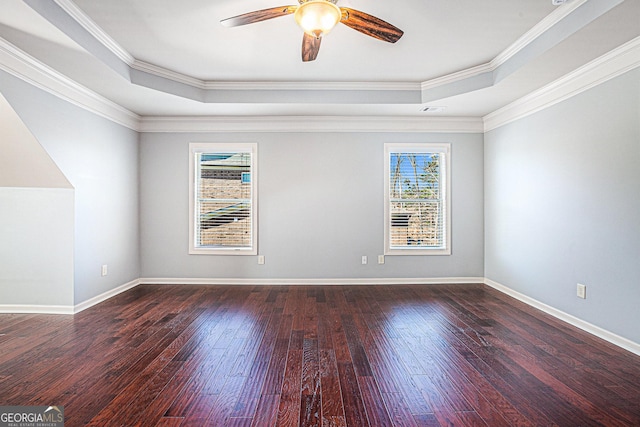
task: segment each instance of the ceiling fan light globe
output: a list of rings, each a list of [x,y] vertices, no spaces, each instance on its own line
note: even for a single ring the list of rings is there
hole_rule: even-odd
[[[308,34],[318,38],[329,32],[341,19],[342,13],[337,5],[325,0],[310,0],[300,5],[297,9],[294,16],[296,21],[303,31]]]

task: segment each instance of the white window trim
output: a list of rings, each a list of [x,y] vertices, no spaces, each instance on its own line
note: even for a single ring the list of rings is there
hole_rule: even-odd
[[[258,220],[257,222],[258,211],[257,176],[258,178],[257,143],[219,143],[211,142],[209,143],[189,143],[189,150],[189,254],[228,255],[257,255],[258,251]],[[251,228],[252,226],[251,247],[246,248],[196,247],[196,227],[197,217],[195,197],[196,197],[197,179],[196,172],[197,166],[195,161],[197,153],[207,153],[209,152],[251,152]]]
[[[451,255],[451,143],[384,143],[384,171],[385,175],[384,180],[384,254],[392,256],[395,255]],[[444,247],[438,248],[427,248],[423,247],[409,248],[392,248],[390,244],[390,236],[391,232],[390,227],[390,165],[391,153],[399,153],[397,152],[412,153],[443,153],[445,161],[441,166],[441,175],[444,182],[445,211]]]

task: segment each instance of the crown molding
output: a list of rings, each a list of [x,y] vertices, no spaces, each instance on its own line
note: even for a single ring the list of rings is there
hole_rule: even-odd
[[[230,81],[226,82],[216,81],[208,81],[204,83],[204,88],[208,90],[267,90],[274,91],[288,90],[295,91],[327,91],[419,91],[421,87],[420,83],[414,82],[336,82],[288,81],[264,81],[260,82],[242,81]]]
[[[193,87],[197,89],[203,90],[207,89],[207,81],[202,80],[179,73],[150,63],[134,59],[129,66],[133,69],[157,77]]]
[[[158,77],[206,91],[418,91],[422,88],[419,82],[336,82],[286,81],[208,81],[195,78],[149,63],[135,59],[131,65],[132,69]]]
[[[4,39],[0,38],[0,69],[75,105],[133,130],[144,132],[424,132],[486,132],[546,108],[591,88],[638,66],[640,62],[640,38],[636,38],[554,82],[481,118],[457,117],[375,116],[316,117],[281,116],[275,117],[218,116],[214,117],[142,117],[88,89],[32,57]],[[560,7],[491,62],[421,83],[403,82],[245,82],[235,81],[221,82],[198,80],[133,58],[94,23],[70,0],[55,0],[56,4],[112,52],[133,69],[206,91],[217,92],[218,102],[234,102],[240,96],[262,91],[274,94],[298,91],[307,91],[306,95],[313,97],[323,91],[353,91],[354,95],[367,90],[379,93],[378,102],[391,102],[389,97],[395,91],[404,103],[420,103],[410,92],[437,90],[448,90],[446,86],[477,79],[482,81],[469,84],[488,84],[487,78],[511,57],[548,30],[587,3],[599,11],[608,6],[600,0],[575,0]],[[273,101],[269,94],[264,94],[263,102]],[[594,11],[583,11],[591,17]]]
[[[131,66],[135,63],[135,58],[121,46],[99,26],[71,0],[54,0],[57,5],[100,43],[127,65]]]
[[[495,57],[488,65],[494,70],[531,44],[535,40],[547,32],[551,28],[566,18],[585,3],[590,0],[574,0],[564,4],[556,9],[519,38],[502,52]]]
[[[26,82],[81,108],[133,130],[138,130],[140,116],[88,89],[29,55],[4,39],[0,37],[0,69]]]
[[[385,117],[363,116],[331,117],[269,116],[249,117],[242,116],[190,117],[142,117],[93,92],[37,60],[0,37],[0,69],[66,101],[130,129],[142,132],[358,132],[459,132],[468,133],[487,132],[553,105],[640,66],[640,37],[628,42],[569,74],[482,118],[460,117]],[[284,88],[289,83],[281,83]]]
[[[577,0],[565,4],[555,10],[495,57],[490,62],[422,82],[420,87],[424,91],[431,90],[442,86],[473,78],[486,73],[493,73],[501,66],[518,53],[522,51],[535,40],[555,25],[563,20],[581,6],[588,0]]]
[[[640,66],[640,36],[613,50],[551,83],[483,117],[484,123],[484,131],[487,132],[540,111],[579,94]]]
[[[150,116],[141,118],[139,130],[143,132],[233,132],[275,132],[403,132],[467,133],[482,133],[484,128],[482,119],[470,117],[452,117],[430,118],[407,116],[392,117],[368,116],[209,116],[191,116],[187,117],[179,116]]]
[[[406,117],[350,116],[344,117],[332,116],[326,117],[282,116],[274,117],[262,116],[170,117],[141,117],[87,89],[35,59],[0,37],[0,68],[21,79],[77,106],[129,128],[141,132],[432,132],[473,133],[483,132],[483,121],[479,118],[457,117],[427,118],[421,117]]]
[[[506,77],[516,71],[536,57],[554,46],[625,0],[574,0],[559,7],[546,17],[494,58],[490,62],[426,81],[421,84],[423,103],[493,86]]]
[[[470,79],[486,73],[491,73],[495,70],[495,66],[491,62],[489,63],[483,64],[439,77],[425,81],[420,84],[420,87],[423,92],[435,89],[447,85]]]

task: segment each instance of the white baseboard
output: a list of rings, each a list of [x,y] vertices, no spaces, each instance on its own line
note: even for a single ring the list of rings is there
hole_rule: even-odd
[[[484,283],[484,277],[445,277],[443,278],[324,278],[320,279],[298,278],[263,279],[259,278],[143,278],[139,279],[140,284],[155,284],[162,285],[177,284],[200,285],[270,285],[274,286],[281,285],[390,285],[424,284],[480,284]]]
[[[623,337],[571,315],[523,294],[492,280],[485,278],[484,283],[489,286],[522,302],[540,310],[561,320],[631,352],[640,356],[640,344]]]
[[[447,278],[372,278],[310,279],[306,278],[288,279],[229,278],[142,278],[134,280],[83,302],[74,306],[23,305],[15,304],[0,305],[0,313],[9,314],[73,314],[78,313],[141,284],[176,285],[182,284],[193,285],[318,285],[387,285],[410,284],[480,284],[485,282],[483,277],[449,277]]]
[[[0,313],[5,314],[74,314],[74,306],[45,305],[34,305],[12,304],[4,304],[0,306]]]
[[[78,313],[110,298],[128,290],[137,286],[140,284],[140,280],[137,279],[132,281],[111,290],[78,304],[73,307],[73,314]]]
[[[111,290],[92,298],[74,306],[35,305],[17,304],[12,304],[0,305],[0,313],[7,314],[75,314],[106,300],[116,295],[126,291],[140,284],[140,281],[137,279],[132,281]]]

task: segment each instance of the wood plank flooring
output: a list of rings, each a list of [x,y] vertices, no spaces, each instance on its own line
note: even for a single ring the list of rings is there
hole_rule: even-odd
[[[514,300],[484,285],[388,286],[164,286],[141,285],[74,316],[54,315],[0,315],[0,405],[64,405],[66,426],[452,426],[640,426],[640,358]]]

